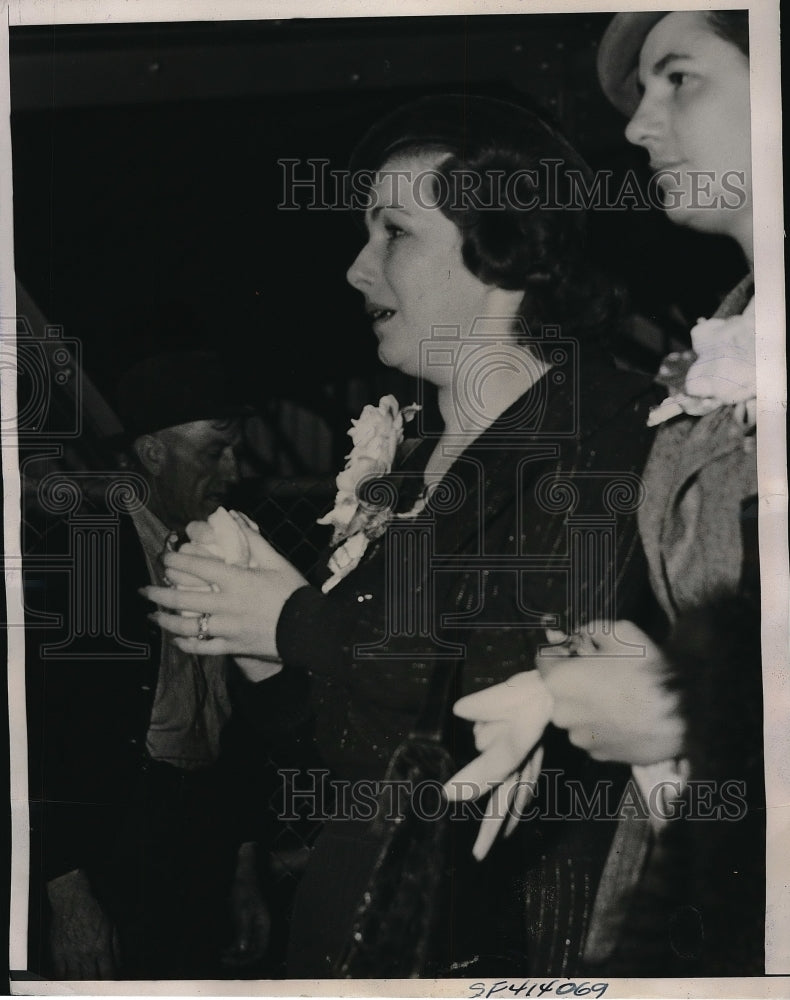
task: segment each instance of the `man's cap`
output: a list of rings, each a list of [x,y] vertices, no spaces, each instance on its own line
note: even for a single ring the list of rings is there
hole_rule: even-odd
[[[637,73],[640,52],[645,39],[654,26],[672,11],[649,11],[645,12],[628,12],[616,14],[606,29],[598,49],[597,62],[598,75],[604,93],[615,107],[629,117],[633,115],[641,101]]]
[[[131,441],[145,434],[201,420],[219,420],[236,418],[248,411],[230,374],[219,355],[211,351],[181,351],[164,353],[146,358],[125,372],[119,381],[116,394],[117,411],[125,430],[124,439]]]

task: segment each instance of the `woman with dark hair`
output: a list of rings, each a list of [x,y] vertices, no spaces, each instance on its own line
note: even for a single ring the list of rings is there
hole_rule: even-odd
[[[386,473],[405,418],[390,397],[351,430],[355,444],[332,515],[337,547],[322,591],[311,586],[265,542],[241,525],[256,567],[242,570],[192,554],[172,553],[165,558],[170,575],[186,572],[214,585],[213,594],[149,588],[148,597],[164,608],[197,613],[199,618],[158,611],[156,618],[183,650],[282,660],[284,670],[308,672],[313,678],[318,739],[335,777],[359,783],[383,780],[394,752],[415,729],[435,728],[458,693],[471,693],[532,667],[546,621],[570,631],[597,615],[623,614],[645,623],[648,587],[636,530],[638,479],[652,435],[644,423],[653,398],[645,378],[616,372],[602,341],[616,329],[614,299],[593,272],[585,212],[575,204],[574,187],[589,178],[587,166],[566,141],[536,115],[517,106],[480,97],[427,97],[394,113],[369,132],[355,154],[354,167],[369,178],[365,207],[366,243],[347,275],[364,297],[383,362],[435,385],[444,430],[419,441],[378,489],[389,498],[384,509],[360,485],[359,469]],[[623,782],[628,769],[596,764],[552,730],[543,742],[544,767],[562,778],[539,791],[537,816],[481,865],[471,860],[478,822],[451,823],[447,878],[456,900],[443,916],[439,951],[415,971],[433,974],[517,974],[527,969],[561,975],[577,965],[596,882],[610,842],[610,824],[557,823],[567,811],[567,786]],[[291,943],[291,976],[336,976],[381,845],[369,816],[351,815],[340,806],[319,840],[299,890]],[[459,765],[472,758],[471,733],[460,723],[444,736]]]
[[[657,377],[670,393],[649,421],[659,429],[644,474],[645,500],[638,517],[653,589],[668,622],[657,642],[630,622],[617,621],[613,631],[638,646],[636,656],[612,647],[606,635],[573,644],[564,657],[538,655],[538,666],[553,702],[552,721],[568,731],[571,741],[597,759],[631,764],[647,798],[663,785],[672,792],[651,825],[622,816],[593,911],[586,947],[588,971],[621,976],[758,975],[764,972],[765,906],[765,824],[759,563],[757,539],[756,386],[748,21],[745,11],[619,13],[610,24],[599,49],[599,72],[605,93],[630,119],[626,139],[646,149],[665,197],[668,218],[679,225],[735,239],[743,254],[745,276],[710,320],[700,319],[691,332],[692,350],[668,356]],[[471,699],[462,706],[468,718],[491,717],[491,691],[483,707]],[[529,720],[524,713],[512,713],[508,724],[518,733]]]
[[[748,60],[749,56],[749,13],[745,10],[727,10],[723,11],[708,11],[704,13],[708,24],[715,34],[738,49]]]

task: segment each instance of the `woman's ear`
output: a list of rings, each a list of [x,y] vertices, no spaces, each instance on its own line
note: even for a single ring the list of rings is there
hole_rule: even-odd
[[[142,467],[151,477],[157,477],[161,475],[165,465],[166,455],[167,450],[164,442],[155,434],[145,434],[134,441],[133,448]]]

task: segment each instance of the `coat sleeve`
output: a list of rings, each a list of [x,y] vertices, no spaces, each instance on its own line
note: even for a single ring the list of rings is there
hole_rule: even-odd
[[[685,800],[690,816],[670,822],[662,833],[629,916],[623,950],[627,962],[617,975],[638,974],[688,976],[762,975],[764,971],[765,892],[765,796],[763,754],[763,706],[760,631],[761,626],[756,518],[747,506],[741,520],[744,556],[742,582],[737,593],[716,597],[679,615],[664,646],[672,670],[667,684],[680,694],[690,774]]]
[[[733,779],[762,772],[763,746],[763,715],[759,557],[755,497],[744,504],[741,519],[741,534],[743,555],[741,581],[736,593],[723,594],[684,612],[677,619],[667,641],[666,650],[672,669],[669,684],[679,692],[687,730],[687,750],[693,777],[716,780]]]
[[[315,588],[306,586],[294,592],[285,603],[277,624],[276,639],[277,649],[288,670],[317,673],[330,676],[337,671],[341,661],[347,657],[350,647],[353,624],[336,601],[331,601]]]

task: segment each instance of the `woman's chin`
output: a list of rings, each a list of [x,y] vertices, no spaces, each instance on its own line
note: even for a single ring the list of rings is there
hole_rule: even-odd
[[[400,365],[396,355],[389,351],[384,343],[380,343],[378,349],[378,358],[385,366],[400,369]]]
[[[395,369],[408,376],[421,378],[426,377],[431,377],[421,369],[420,361],[402,350],[398,350],[399,344],[392,345],[382,340],[378,347],[378,359],[387,367]]]

